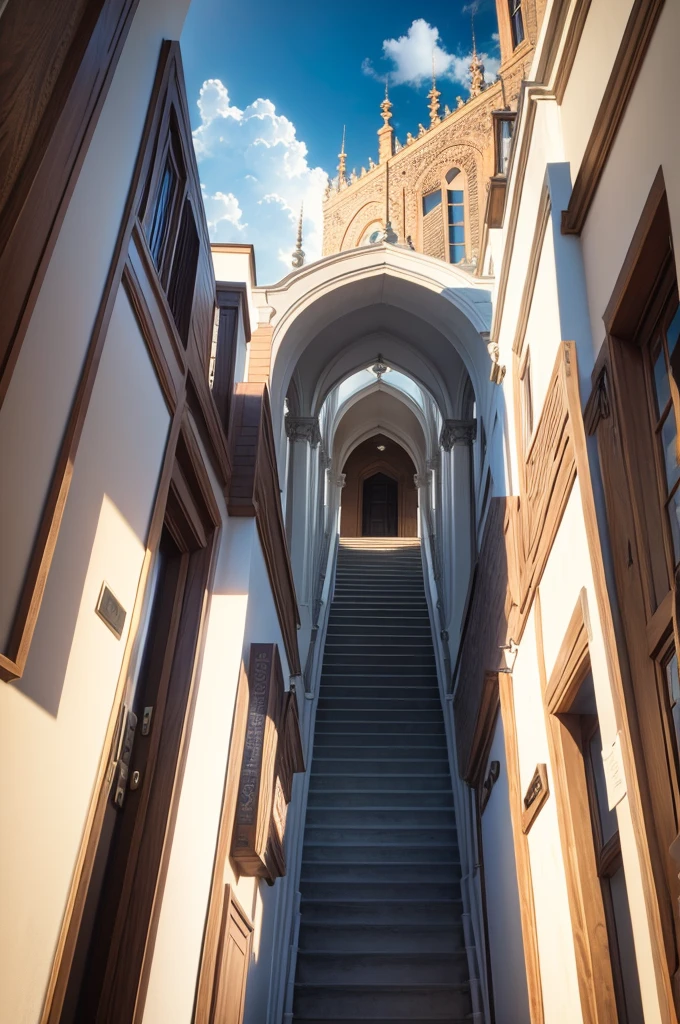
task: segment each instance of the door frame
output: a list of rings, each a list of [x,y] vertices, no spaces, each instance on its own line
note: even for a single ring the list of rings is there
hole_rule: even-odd
[[[189,676],[174,773],[171,783],[172,790],[160,845],[140,849],[135,874],[152,868],[156,859],[155,883],[148,913],[127,916],[125,941],[133,956],[133,974],[127,965],[124,976],[133,986],[119,986],[119,999],[132,1009],[128,1017],[120,1017],[119,1001],[112,1009],[119,1015],[111,1020],[113,1024],[136,1024],[142,1020],[174,831],[191,734],[212,586],[216,565],[222,518],[192,421],[187,411],[178,407],[170,427],[129,633],[105,740],[93,797],[41,1016],[41,1024],[59,1024],[108,803],[111,796],[115,750],[122,706],[130,701],[136,668],[142,653],[143,631],[140,627],[148,615],[152,593],[152,569],[167,516],[174,539],[193,536],[194,550],[200,563],[190,568],[182,602],[182,616],[186,608],[195,609],[199,601],[193,634],[179,641],[183,646],[179,671]],[[150,837],[143,823],[138,837],[141,842]],[[124,962],[116,958],[116,969]]]

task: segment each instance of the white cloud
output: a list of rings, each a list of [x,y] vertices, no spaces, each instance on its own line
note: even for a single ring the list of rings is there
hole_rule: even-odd
[[[391,64],[386,73],[393,85],[405,84],[418,87],[431,79],[434,59],[435,76],[440,80],[447,79],[469,87],[469,67],[472,55],[459,56],[449,53],[441,42],[438,28],[421,18],[413,21],[406,34],[396,39],[383,40],[383,58]],[[490,82],[495,79],[500,61],[495,57],[480,52],[480,57],[484,63],[486,80]],[[385,75],[376,70],[370,59],[366,58],[362,64],[363,72],[384,81]]]
[[[232,104],[226,87],[220,80],[212,79],[203,83],[198,101],[202,124],[193,133],[211,238],[215,241],[249,241],[255,244],[259,281],[270,284],[282,276],[281,253],[287,253],[287,266],[294,247],[300,205],[304,202],[304,247],[309,262],[321,254],[322,228],[322,197],[328,178],[320,167],[309,166],[307,145],[297,137],[295,125],[283,115],[277,114],[275,106],[269,99],[258,98],[242,110]]]

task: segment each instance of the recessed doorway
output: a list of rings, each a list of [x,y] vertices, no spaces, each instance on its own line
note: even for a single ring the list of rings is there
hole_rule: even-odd
[[[398,482],[383,473],[377,472],[363,481],[363,500],[362,535],[366,537],[396,537],[398,533]]]

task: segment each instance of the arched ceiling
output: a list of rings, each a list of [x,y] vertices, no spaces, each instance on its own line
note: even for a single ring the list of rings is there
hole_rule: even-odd
[[[330,390],[381,353],[390,365],[411,376],[435,397],[443,417],[455,417],[468,372],[476,392],[488,382],[489,356],[481,333],[490,330],[491,298],[488,283],[444,262],[398,246],[383,244],[355,249],[328,257],[292,273],[275,287],[255,289],[253,295],[259,311],[259,322],[273,326],[271,381],[273,415],[282,416],[284,396],[294,373],[299,392],[302,415],[316,415]]]
[[[339,417],[334,433],[331,452],[333,466],[340,471],[351,451],[366,438],[380,432],[390,437],[402,445],[410,455],[419,472],[423,471],[428,457],[428,441],[421,418],[417,414],[417,408],[406,396],[393,391],[372,389],[346,403],[339,411]]]

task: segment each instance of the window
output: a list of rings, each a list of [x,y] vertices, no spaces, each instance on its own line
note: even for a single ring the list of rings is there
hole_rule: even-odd
[[[146,233],[150,251],[162,283],[166,286],[170,273],[170,262],[186,189],[186,176],[176,129],[171,119],[167,134],[164,157],[162,159],[162,170],[156,183],[152,204],[146,215]]]
[[[670,534],[671,568],[675,569],[680,561],[680,464],[678,446],[677,418],[680,411],[677,382],[680,378],[680,349],[677,344],[680,333],[680,308],[674,291],[666,302],[660,318],[652,334],[652,339],[648,349],[648,376],[653,396],[652,407],[652,421],[656,438],[657,460],[657,472],[661,496],[665,507]]]
[[[514,112],[494,112],[495,142],[495,175],[506,176],[508,167],[514,130],[516,116]]]
[[[383,230],[382,223],[378,221],[373,221],[365,228],[358,245],[375,244],[381,241]]]
[[[510,23],[513,43],[513,48],[517,48],[523,41],[525,37],[522,13],[522,0],[509,0]]]
[[[425,216],[440,206],[442,199],[441,190],[438,189],[424,196],[422,201],[423,209],[423,216]]]
[[[168,299],[178,332],[185,348],[188,340],[199,251],[199,241],[190,200],[186,198],[184,204],[178,237],[172,264],[172,268],[168,292]]]
[[[168,153],[154,208],[153,218],[149,234],[149,245],[151,253],[157,268],[161,269],[163,253],[169,230],[173,207],[173,202],[178,186],[178,177],[175,165]]]
[[[466,257],[465,240],[464,194],[463,188],[453,188],[447,187],[447,218],[448,228],[449,258],[451,263],[460,263]],[[453,169],[447,176],[447,186],[451,185],[460,175],[459,170]]]

